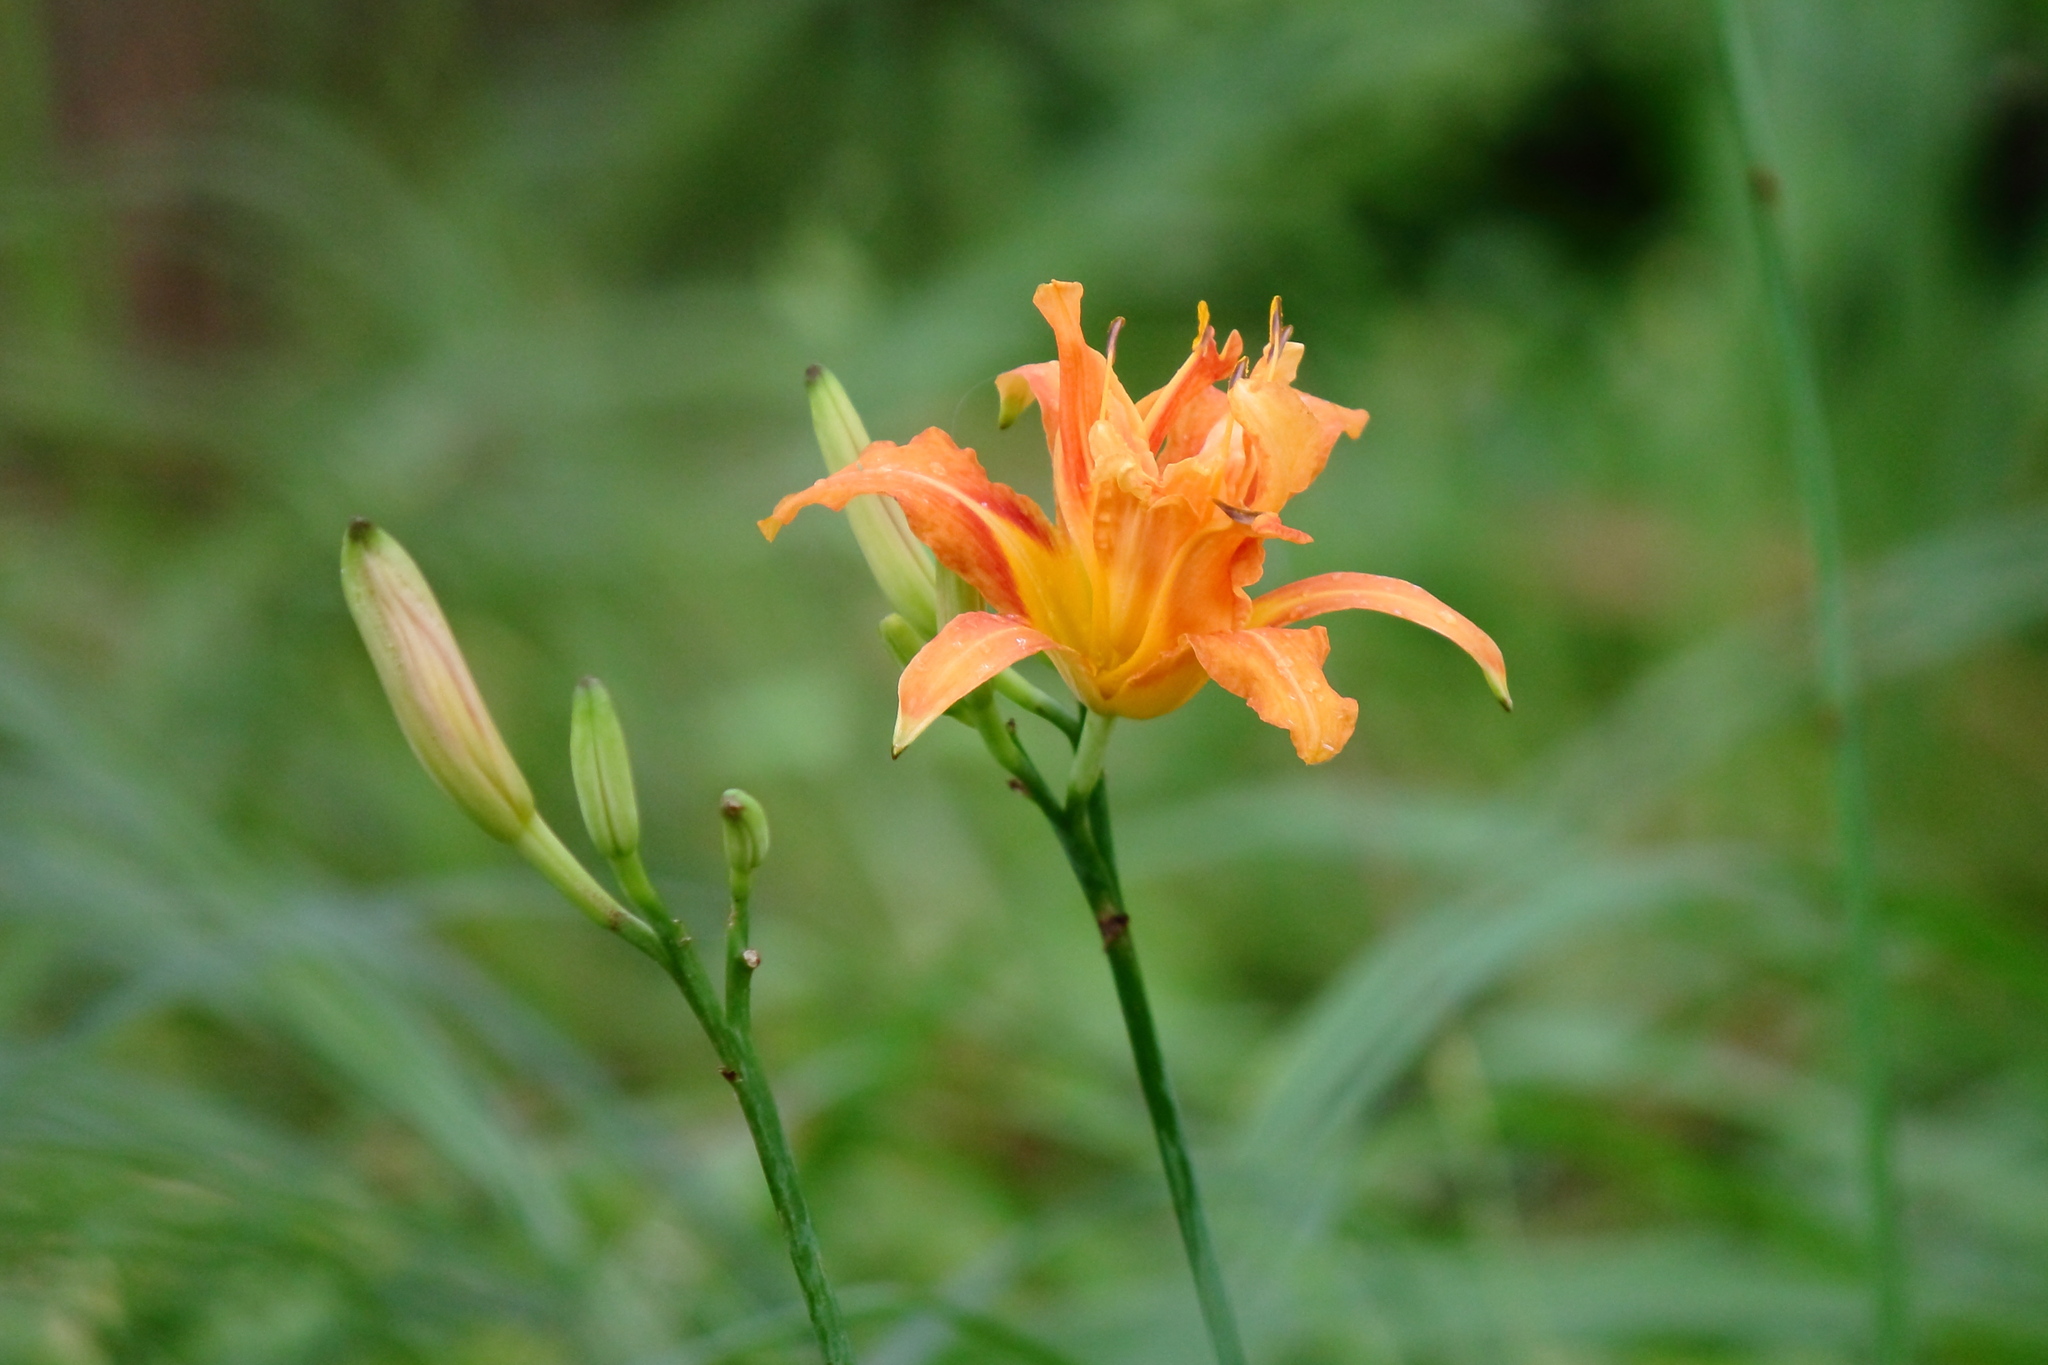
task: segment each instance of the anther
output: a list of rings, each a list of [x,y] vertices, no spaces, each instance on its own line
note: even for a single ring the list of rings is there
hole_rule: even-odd
[[[1216,499],[1215,505],[1235,522],[1241,525],[1251,525],[1257,521],[1259,514],[1255,512],[1233,506]]]

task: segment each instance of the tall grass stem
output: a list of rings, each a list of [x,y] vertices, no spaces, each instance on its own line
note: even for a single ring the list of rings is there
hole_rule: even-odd
[[[1791,276],[1782,215],[1783,182],[1772,144],[1762,82],[1743,0],[1717,0],[1724,71],[1747,182],[1745,200],[1755,239],[1757,263],[1790,411],[1790,434],[1798,487],[1814,565],[1817,648],[1822,700],[1830,729],[1840,892],[1848,925],[1847,980],[1860,1114],[1859,1161],[1869,1220],[1873,1355],[1879,1365],[1903,1365],[1910,1351],[1906,1268],[1895,1167],[1889,1011],[1884,968],[1884,928],[1874,894],[1872,825],[1860,683],[1847,601],[1847,577],[1835,456],[1806,328]]]

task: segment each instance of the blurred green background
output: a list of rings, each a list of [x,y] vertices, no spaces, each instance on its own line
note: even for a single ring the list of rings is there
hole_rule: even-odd
[[[1002,477],[1045,496],[1037,423],[995,432],[992,374],[1051,353],[1028,294],[1051,276],[1085,281],[1092,333],[1127,315],[1119,360],[1135,391],[1160,382],[1191,335],[1195,300],[1256,337],[1275,292],[1308,346],[1304,388],[1375,415],[1289,515],[1317,541],[1272,555],[1269,582],[1344,567],[1418,580],[1494,633],[1520,708],[1504,719],[1454,648],[1397,620],[1334,619],[1332,681],[1362,702],[1358,739],[1322,769],[1213,687],[1174,716],[1120,729],[1110,758],[1135,915],[1255,1358],[1263,1363],[1851,1362],[1866,1336],[1823,731],[1813,701],[1801,522],[1706,5],[1673,0],[940,3],[935,0],[10,0],[0,8],[0,1361],[656,1365],[812,1359],[750,1148],[708,1050],[659,973],[573,914],[440,798],[406,752],[341,604],[334,557],[349,516],[388,525],[432,575],[502,724],[566,834],[568,695],[583,672],[609,680],[635,741],[656,873],[702,927],[721,917],[716,792],[740,782],[769,804],[777,834],[756,904],[759,1032],[872,1365],[1206,1359],[1096,937],[1046,830],[957,726],[888,761],[893,671],[873,627],[884,608],[838,519],[813,512],[770,549],[752,520],[817,474],[801,371],[833,366],[879,436],[947,425]],[[1871,717],[1882,902],[1891,921],[1904,1180],[1922,1360],[2048,1361],[2048,9],[2011,0],[1759,0],[1755,6],[1798,268],[1839,441]]]

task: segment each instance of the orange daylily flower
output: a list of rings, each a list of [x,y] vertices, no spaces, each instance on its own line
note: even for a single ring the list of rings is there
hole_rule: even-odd
[[[1235,331],[1220,349],[1202,304],[1192,353],[1165,387],[1133,402],[1114,373],[1115,323],[1104,355],[1086,344],[1080,323],[1081,285],[1056,281],[1039,287],[1033,301],[1055,332],[1059,358],[1010,371],[997,379],[1006,424],[1034,400],[1041,410],[1054,468],[1055,520],[1029,498],[988,478],[974,454],[934,427],[902,445],[875,441],[853,464],[782,500],[759,527],[770,540],[804,507],[818,503],[837,511],[864,493],[895,498],[915,535],[992,607],[951,618],[902,672],[894,744],[899,752],[954,703],[1009,666],[1044,651],[1083,704],[1108,715],[1148,719],[1178,708],[1209,679],[1246,700],[1263,720],[1289,730],[1299,757],[1313,764],[1335,756],[1353,733],[1358,704],[1331,689],[1321,669],[1330,644],[1324,627],[1289,628],[1313,616],[1351,608],[1395,614],[1446,636],[1475,659],[1502,705],[1509,705],[1502,654],[1485,632],[1425,591],[1403,581],[1360,573],[1324,573],[1252,598],[1246,590],[1261,578],[1266,540],[1309,541],[1279,519],[1284,504],[1318,477],[1339,434],[1358,437],[1368,417],[1293,388],[1302,353],[1273,302],[1268,343],[1249,366]]]

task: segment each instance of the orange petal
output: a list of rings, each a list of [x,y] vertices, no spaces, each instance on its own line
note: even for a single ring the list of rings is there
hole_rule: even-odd
[[[1086,526],[1091,464],[1088,435],[1100,412],[1107,369],[1105,358],[1086,343],[1081,324],[1082,285],[1054,280],[1037,288],[1032,300],[1054,332],[1057,344],[1059,401],[1057,412],[1046,404],[1050,442],[1053,448],[1056,505],[1062,521],[1070,530]],[[1045,392],[1037,393],[1041,404],[1045,406]]]
[[[932,427],[902,447],[886,441],[871,444],[853,464],[782,500],[759,527],[770,540],[807,505],[820,504],[837,511],[859,494],[882,494],[893,498],[902,508],[914,534],[945,564],[1003,610],[1029,615],[1044,607],[1048,581],[1055,570],[1055,531],[1032,499],[988,478],[972,451],[958,447],[945,432]]]
[[[1040,406],[1050,444],[1059,430],[1059,361],[1049,361],[1022,366],[997,376],[996,382],[999,398],[998,427],[1006,430],[1035,400]]]
[[[1217,684],[1246,700],[1263,721],[1289,730],[1299,758],[1312,765],[1333,758],[1347,743],[1355,728],[1357,703],[1334,692],[1321,670],[1330,648],[1326,629],[1314,626],[1304,630],[1260,628],[1188,636],[1188,641],[1202,667]]]
[[[1352,572],[1336,572],[1299,580],[1254,599],[1251,619],[1255,626],[1283,626],[1329,612],[1348,609],[1370,610],[1397,616],[1423,626],[1455,642],[1479,664],[1493,693],[1505,708],[1512,710],[1503,655],[1495,643],[1485,632],[1425,590],[1395,578]]]
[[[900,754],[929,725],[963,697],[1016,662],[1044,650],[1061,648],[1054,640],[1019,619],[982,612],[966,612],[952,618],[904,669],[899,680],[899,710],[892,741],[893,752]]]
[[[1214,425],[1229,411],[1226,398],[1212,386],[1236,370],[1241,354],[1241,339],[1235,331],[1222,351],[1218,351],[1214,329],[1208,325],[1207,305],[1200,306],[1198,334],[1190,355],[1167,385],[1138,401],[1137,410],[1144,422],[1143,435],[1147,447],[1156,453],[1162,466],[1195,454]]]
[[[1285,384],[1255,377],[1232,386],[1229,391],[1230,414],[1244,430],[1248,457],[1243,488],[1234,490],[1238,505],[1256,511],[1279,511],[1289,499],[1307,488],[1323,470],[1338,435],[1359,436],[1367,419],[1366,412],[1341,407],[1296,391]]]

